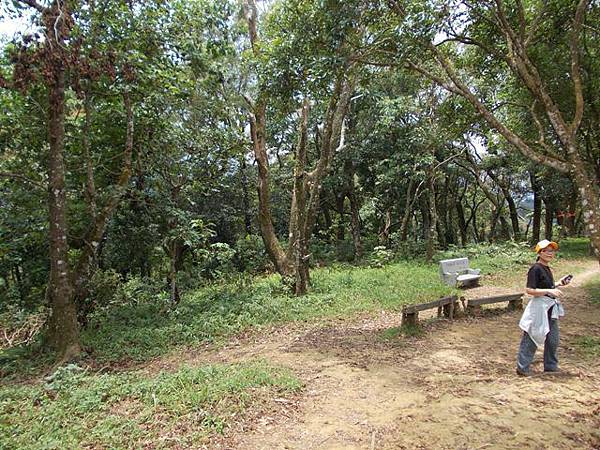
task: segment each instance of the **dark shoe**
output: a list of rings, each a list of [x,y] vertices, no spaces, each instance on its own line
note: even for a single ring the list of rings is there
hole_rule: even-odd
[[[552,375],[562,375],[566,374],[559,368],[555,368],[557,369],[545,369],[544,372],[545,374]]]
[[[516,374],[519,376],[525,377],[529,377],[531,376],[531,372],[527,371],[528,372],[520,370],[522,369],[517,368],[516,370]]]

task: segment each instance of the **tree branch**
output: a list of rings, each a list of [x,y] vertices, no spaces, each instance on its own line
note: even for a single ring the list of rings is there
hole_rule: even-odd
[[[38,182],[27,177],[21,174],[12,173],[6,172],[0,172],[0,177],[10,178],[15,179],[21,180],[33,185],[40,189],[45,190],[47,190],[47,186],[40,182]]]
[[[248,24],[248,28],[250,40],[254,56],[258,55],[258,42],[257,25],[256,27],[257,19],[257,9],[256,5],[255,0],[245,0],[243,6],[244,13]]]
[[[583,20],[589,1],[590,0],[580,0],[578,4],[573,24],[572,34],[570,39],[571,61],[571,75],[573,79],[575,98],[575,114],[572,122],[569,126],[569,130],[572,139],[574,139],[583,117],[584,105],[582,82],[580,70],[580,60],[579,37]]]
[[[540,23],[545,14],[546,10],[547,2],[543,2],[542,10],[536,14],[525,39],[523,42],[525,48],[527,48],[533,39],[538,29]]]
[[[42,6],[34,0],[18,0],[16,1],[20,3],[34,8],[41,13],[45,12],[47,8],[46,8]]]
[[[440,83],[440,78],[435,76],[430,76],[427,71],[422,70],[418,71],[433,80],[441,86],[450,91],[458,94],[466,98],[483,118],[522,153],[532,160],[551,167],[565,173],[569,171],[569,166],[565,162],[549,156],[540,154],[531,149],[523,139],[512,131],[497,119],[495,115],[484,105],[460,79],[451,63],[433,44],[429,44],[430,50],[433,51],[435,59],[445,71],[452,83],[450,84],[444,80]]]
[[[433,81],[448,91],[454,93],[458,95],[464,96],[464,92],[459,89],[454,85],[441,78],[420,66],[418,66],[411,61],[406,62],[407,67],[419,73],[425,77]]]
[[[521,41],[523,42],[525,38],[525,33],[526,25],[525,14],[523,5],[522,0],[516,0],[517,11],[518,15],[519,23],[519,36]]]

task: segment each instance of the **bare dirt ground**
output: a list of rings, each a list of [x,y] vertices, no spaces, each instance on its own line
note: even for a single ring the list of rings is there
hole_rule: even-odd
[[[284,327],[231,343],[221,350],[188,356],[197,363],[209,360],[226,362],[262,358],[273,364],[288,367],[305,382],[305,390],[295,398],[279,398],[263,408],[258,415],[234,426],[224,437],[217,438],[206,448],[260,449],[600,449],[600,361],[584,355],[574,343],[580,336],[600,336],[600,308],[593,306],[581,285],[590,278],[600,276],[597,263],[590,261],[565,292],[566,315],[561,321],[560,364],[565,373],[559,376],[544,374],[539,351],[533,368],[536,376],[525,378],[515,376],[515,356],[521,333],[517,325],[521,313],[487,309],[481,317],[426,322],[423,336],[383,339],[381,331],[400,325],[400,315],[389,313],[363,317],[351,322],[340,320],[318,325]],[[515,292],[516,287],[501,288],[481,287],[464,292],[468,298]],[[162,359],[155,368],[169,368],[181,361],[181,353],[171,361]]]

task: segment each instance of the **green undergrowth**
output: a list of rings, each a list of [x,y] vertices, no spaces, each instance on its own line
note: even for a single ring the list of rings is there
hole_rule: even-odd
[[[591,357],[596,358],[600,358],[600,336],[584,336],[577,339],[575,343],[584,354]]]
[[[42,383],[0,387],[0,448],[14,449],[118,448],[194,448],[206,442],[211,434],[220,433],[249,407],[275,395],[286,395],[301,389],[301,383],[285,370],[274,368],[261,361],[232,365],[214,365],[199,367],[185,367],[175,372],[150,375],[133,372],[117,374],[92,374],[74,365],[62,367]]]
[[[583,353],[587,356],[595,358],[600,358],[600,336],[596,335],[586,335],[577,339],[575,343]],[[586,283],[584,287],[589,294],[591,302],[596,306],[600,306],[600,279],[596,278]]]
[[[410,325],[405,325],[400,326],[396,327],[393,327],[380,331],[378,337],[380,341],[385,342],[396,342],[399,338],[404,337],[417,337],[422,336],[425,332],[422,326],[418,325]]]
[[[318,269],[311,272],[312,288],[309,294],[301,297],[290,295],[282,285],[278,275],[260,279],[249,285],[228,284],[201,289],[186,295],[176,309],[167,312],[162,310],[160,304],[147,304],[114,308],[96,316],[82,337],[85,346],[93,350],[93,357],[101,362],[109,362],[130,359],[139,361],[162,354],[179,345],[192,346],[207,342],[214,342],[248,329],[255,329],[268,325],[333,317],[346,317],[357,313],[376,310],[399,310],[403,305],[427,301],[449,294],[454,290],[440,283],[436,266],[411,263],[398,263],[379,268],[358,268],[350,266],[342,266]]]
[[[590,297],[591,302],[596,305],[600,305],[600,278],[596,278],[587,282],[584,287],[588,293]]]
[[[430,301],[447,295],[460,294],[458,290],[442,284],[439,278],[437,260],[461,256],[469,256],[471,267],[482,269],[482,284],[493,283],[500,285],[513,279],[524,279],[527,268],[536,258],[529,245],[508,243],[503,245],[475,245],[462,249],[456,248],[439,254],[435,261],[429,264],[416,260],[396,262],[378,267],[359,267],[348,265],[338,265],[311,270],[312,287],[308,295],[296,297],[283,287],[279,275],[253,278],[243,276],[236,282],[213,285],[185,293],[177,307],[169,309],[163,299],[144,298],[132,303],[118,304],[96,311],[82,335],[82,342],[91,359],[98,364],[121,364],[128,361],[141,362],[167,353],[181,347],[192,347],[207,343],[224,341],[232,335],[272,325],[346,317],[380,310],[399,311],[404,305]],[[39,371],[41,358],[35,352],[35,346],[24,349],[10,349],[1,356],[0,378],[26,378]],[[587,256],[589,240],[561,240],[561,252],[556,264],[568,266],[573,259]]]

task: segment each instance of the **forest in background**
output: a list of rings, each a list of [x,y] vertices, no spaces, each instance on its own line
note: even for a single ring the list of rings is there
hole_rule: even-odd
[[[4,18],[24,16],[32,25],[1,44],[0,67],[0,293],[3,331],[15,344],[43,336],[42,347],[55,350],[66,360],[82,352],[81,334],[95,314],[129,303],[159,302],[155,314],[176,313],[181,297],[201,287],[232,281],[242,285],[256,275],[277,272],[285,290],[301,295],[311,291],[311,268],[343,262],[370,265],[405,259],[433,260],[444,250],[467,254],[481,242],[525,247],[542,239],[588,236],[595,247],[600,247],[599,38],[600,8],[596,1],[549,1],[413,2],[355,0],[345,1],[127,1],[121,2],[16,0],[1,7]]]

